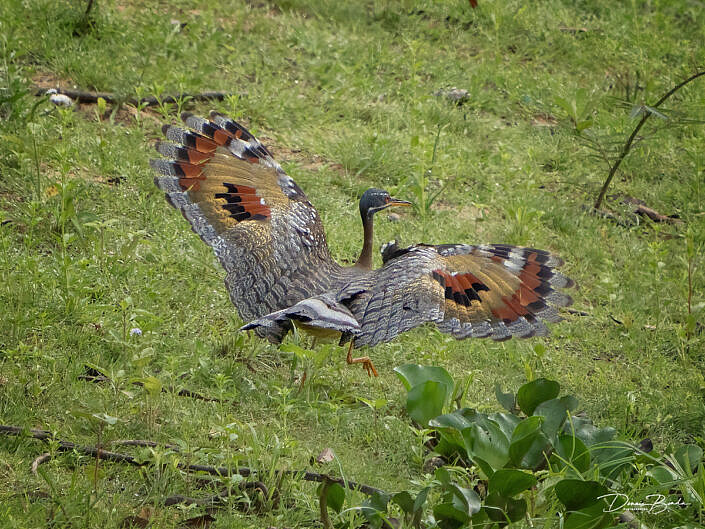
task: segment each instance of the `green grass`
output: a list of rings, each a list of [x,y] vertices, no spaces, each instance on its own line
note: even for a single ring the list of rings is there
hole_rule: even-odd
[[[703,332],[705,217],[704,92],[702,79],[679,91],[662,109],[672,120],[651,119],[642,132],[643,139],[623,163],[609,191],[637,197],[664,214],[678,214],[684,224],[624,227],[586,213],[609,169],[576,130],[557,98],[576,104],[578,119],[591,118],[595,124],[581,134],[597,138],[612,161],[636,122],[629,118],[632,104],[651,103],[705,62],[705,12],[689,1],[535,2],[481,0],[476,11],[464,1],[341,2],[328,0],[265,2],[96,2],[89,28],[79,32],[84,3],[55,0],[7,1],[0,4],[0,337],[0,423],[53,430],[62,439],[94,445],[97,425],[74,412],[106,413],[121,420],[103,431],[104,440],[142,438],[187,444],[197,462],[302,469],[324,448],[332,447],[339,459],[327,471],[388,490],[402,489],[422,472],[412,449],[419,444],[403,411],[403,394],[392,368],[409,362],[444,365],[457,379],[473,378],[464,404],[484,410],[495,409],[494,384],[515,388],[528,376],[553,378],[579,399],[588,415],[632,438],[651,437],[659,449],[705,437],[705,336]],[[354,261],[362,239],[356,200],[367,186],[385,187],[400,198],[416,199],[411,190],[431,164],[439,127],[437,150],[427,192],[451,182],[427,211],[404,212],[401,222],[377,221],[377,244],[396,237],[405,242],[502,242],[551,249],[566,259],[566,273],[579,283],[574,306],[589,316],[567,315],[548,338],[510,342],[455,341],[426,326],[369,352],[382,376],[373,380],[345,365],[343,350],[322,345],[327,358],[315,365],[302,392],[292,377],[291,355],[236,331],[241,324],[222,285],[223,274],[212,254],[154,187],[147,161],[163,120],[176,121],[176,108],[166,118],[151,109],[138,117],[122,108],[112,119],[97,119],[94,106],[61,110],[26,91],[40,75],[69,86],[124,95],[224,90],[238,95],[222,103],[187,105],[190,110],[206,114],[213,107],[242,120],[265,141],[320,211],[335,259]],[[122,520],[174,493],[189,493],[194,485],[171,466],[141,470],[101,463],[95,494],[93,461],[64,454],[41,466],[45,478],[30,473],[30,462],[46,448],[28,440],[0,439],[0,517],[7,527],[118,527]],[[309,527],[318,516],[313,485],[294,480],[285,484],[282,504],[259,515],[226,511],[217,513],[215,527]],[[146,390],[130,383],[148,377],[237,404],[209,403]],[[157,507],[152,527],[173,527],[202,510]],[[695,245],[692,308],[698,327],[688,337],[688,244]],[[115,384],[93,384],[79,379],[87,362],[111,374]],[[453,86],[469,90],[469,101],[458,107],[432,93]],[[358,397],[389,402],[376,415]],[[35,490],[48,491],[48,499],[32,497]],[[132,327],[140,327],[143,336],[128,336]]]

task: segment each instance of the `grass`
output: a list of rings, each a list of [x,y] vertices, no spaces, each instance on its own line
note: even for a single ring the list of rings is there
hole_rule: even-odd
[[[264,2],[96,2],[88,26],[82,22],[83,2],[9,0],[0,5],[0,268],[0,422],[55,431],[59,438],[89,444],[133,437],[184,443],[200,463],[303,469],[326,446],[338,455],[328,471],[388,490],[398,490],[421,475],[417,438],[403,412],[402,390],[391,369],[408,362],[444,365],[457,379],[472,377],[464,405],[493,410],[495,383],[514,388],[528,377],[549,376],[579,398],[589,416],[632,437],[650,437],[660,449],[705,437],[704,314],[705,177],[702,82],[696,81],[658,108],[671,120],[650,119],[635,150],[624,160],[609,191],[637,197],[664,214],[677,214],[685,224],[621,226],[586,213],[610,168],[584,137],[596,139],[613,162],[635,122],[629,118],[631,105],[652,102],[704,63],[705,13],[689,1],[573,2],[482,1],[475,11],[464,1],[334,2],[328,0]],[[354,261],[361,243],[356,200],[367,186],[385,187],[397,197],[413,199],[420,184],[428,197],[447,184],[435,201],[396,222],[377,222],[377,244],[396,237],[405,242],[503,242],[549,249],[566,258],[566,273],[579,283],[575,308],[590,314],[553,326],[551,337],[519,342],[455,341],[431,328],[420,328],[369,352],[382,375],[373,381],[345,365],[343,351],[326,344],[300,392],[290,354],[236,331],[241,323],[222,286],[223,274],[210,251],[155,189],[147,162],[163,121],[176,121],[176,108],[96,115],[94,105],[64,110],[33,96],[29,87],[42,79],[127,96],[222,89],[236,95],[222,103],[185,105],[200,114],[215,108],[242,120],[263,139],[321,212],[335,259]],[[28,466],[45,448],[25,439],[0,439],[0,517],[7,527],[113,527],[155,503],[151,527],[174,527],[203,510],[159,506],[166,495],[193,491],[193,484],[170,464],[182,456],[156,451],[169,465],[142,470],[99,464],[96,488],[94,462],[69,454],[53,458],[35,477]],[[318,517],[313,486],[293,479],[285,484],[283,503],[258,515],[226,511],[217,513],[216,527],[309,527]],[[208,403],[154,391],[154,384],[182,387],[237,404]],[[459,107],[432,93],[452,86],[469,90],[469,100]],[[115,384],[93,384],[79,379],[88,363],[109,374]],[[688,262],[691,266],[695,331],[688,332]],[[89,417],[102,413],[119,419],[113,426]],[[575,120],[592,120],[591,127],[577,134]],[[388,401],[376,411],[358,399]]]

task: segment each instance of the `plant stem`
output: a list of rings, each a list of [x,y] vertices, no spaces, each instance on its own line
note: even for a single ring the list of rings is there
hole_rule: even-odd
[[[324,529],[331,529],[332,527],[327,507],[327,496],[328,490],[332,482],[328,480],[324,480],[321,489],[319,497],[320,515],[321,519]]]
[[[36,197],[38,204],[41,199],[41,172],[35,134],[33,130],[32,134],[33,156],[35,164],[36,178]]]
[[[689,255],[688,258],[687,268],[688,282],[688,293],[687,302],[688,318],[686,328],[686,338],[689,342],[692,337],[692,333],[690,327],[690,323],[692,316],[692,305],[693,283],[694,259],[693,255]]]
[[[85,11],[84,14],[84,19],[87,19],[90,13],[94,3],[94,0],[89,0]]]
[[[643,116],[629,137],[622,150],[619,156],[611,168],[607,178],[604,183],[601,189],[597,199],[594,205],[594,209],[599,209],[605,196],[607,190],[618,168],[623,160],[629,152],[636,136],[652,113],[644,110]],[[657,108],[672,95],[687,84],[701,76],[705,75],[705,70],[696,73],[691,76],[674,87],[658,100],[651,108]]]
[[[99,469],[100,453],[102,445],[102,436],[103,424],[99,425],[97,439],[97,457],[95,458],[94,477],[94,491],[97,492],[98,472]]]

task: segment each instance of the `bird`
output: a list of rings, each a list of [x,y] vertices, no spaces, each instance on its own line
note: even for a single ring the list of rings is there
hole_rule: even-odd
[[[363,246],[354,265],[342,266],[330,254],[320,215],[299,186],[275,160],[270,151],[241,124],[216,111],[207,118],[183,112],[181,126],[167,124],[161,129],[166,140],[154,144],[161,157],[149,161],[156,174],[155,183],[165,194],[167,201],[187,219],[193,231],[211,247],[226,272],[225,285],[241,319],[246,322],[239,330],[253,330],[256,335],[278,345],[295,326],[316,336],[338,338],[341,346],[348,343],[347,363],[361,364],[370,376],[379,374],[369,356],[353,357],[353,349],[391,341],[400,334],[428,322],[457,339],[488,337],[497,341],[550,334],[545,322],[555,323],[562,319],[557,309],[572,304],[572,298],[560,290],[575,286],[575,282],[557,270],[564,262],[552,252],[504,244],[416,244],[405,247],[392,240],[381,247],[382,267],[373,269],[374,215],[391,207],[410,207],[411,202],[391,197],[388,191],[372,187],[364,192],[358,203],[363,229]]]

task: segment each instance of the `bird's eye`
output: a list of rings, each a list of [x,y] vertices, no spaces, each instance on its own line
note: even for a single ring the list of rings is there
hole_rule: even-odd
[[[386,195],[384,201],[385,199],[385,203],[389,203],[391,199],[392,198],[388,195]]]

